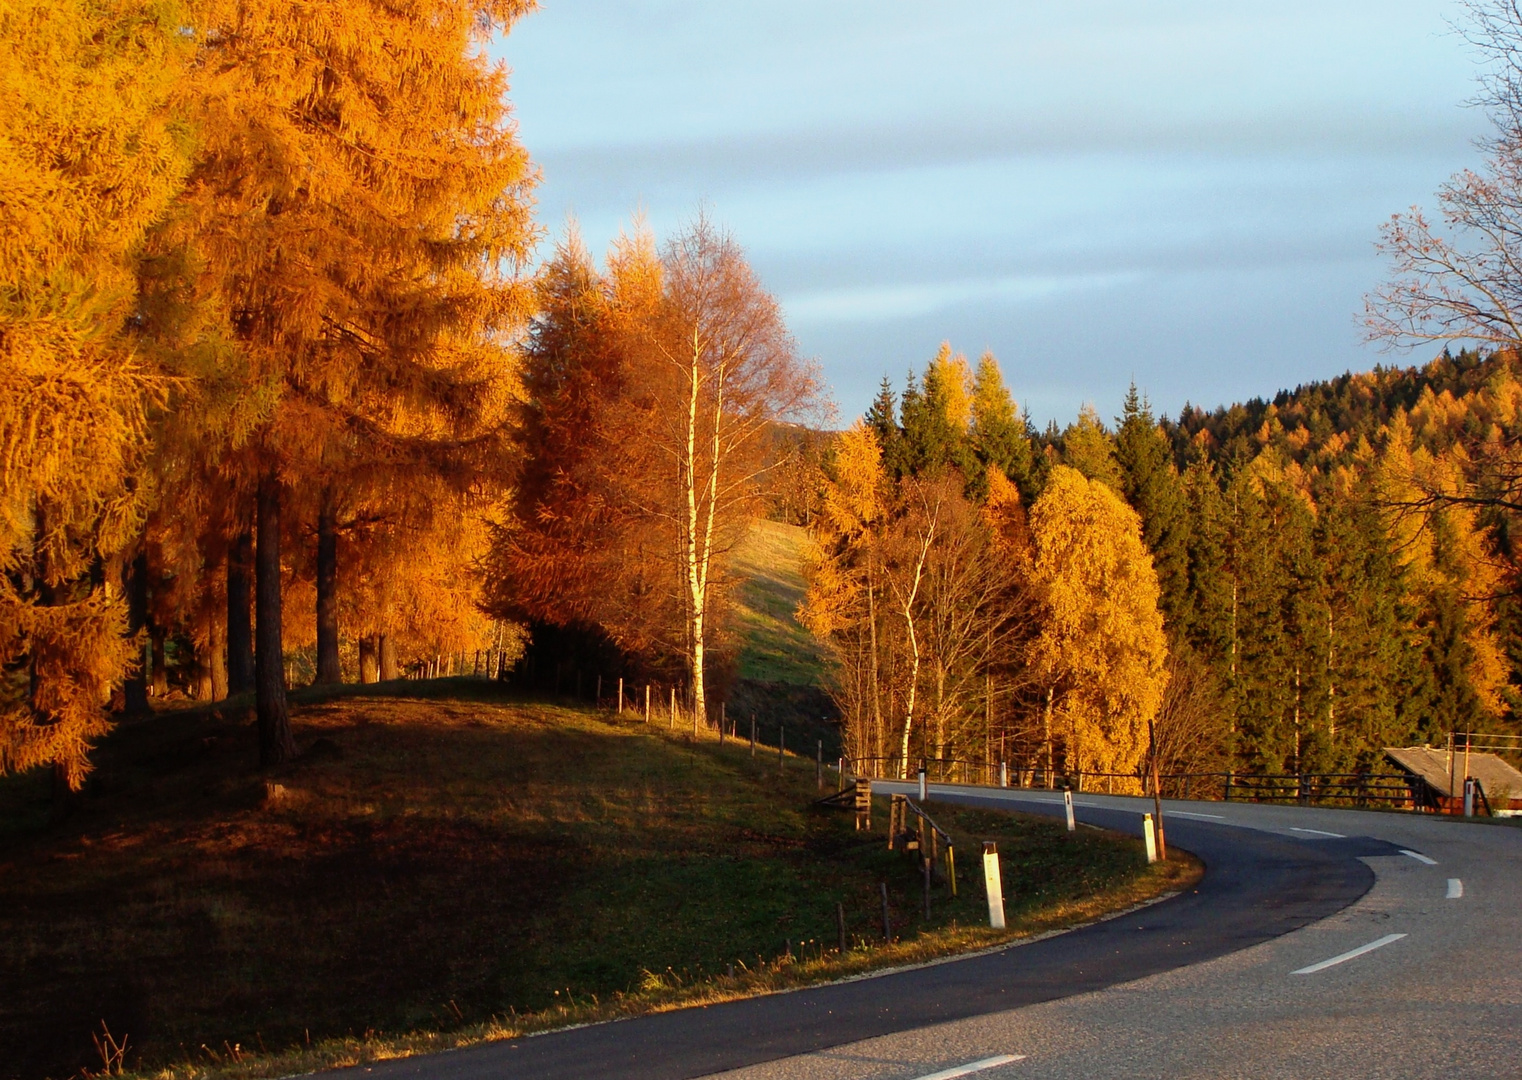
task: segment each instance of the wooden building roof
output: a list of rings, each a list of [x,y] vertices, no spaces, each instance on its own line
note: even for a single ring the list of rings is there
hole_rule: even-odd
[[[1445,798],[1450,794],[1449,754],[1445,749],[1421,746],[1404,748],[1386,747],[1384,751],[1387,757],[1402,770],[1424,782],[1434,795]],[[1479,779],[1487,797],[1492,803],[1505,806],[1504,800],[1522,800],[1522,773],[1494,753],[1470,752],[1468,763],[1468,774]],[[1465,773],[1464,751],[1458,749],[1453,752],[1453,769],[1451,789],[1454,798],[1462,798]]]

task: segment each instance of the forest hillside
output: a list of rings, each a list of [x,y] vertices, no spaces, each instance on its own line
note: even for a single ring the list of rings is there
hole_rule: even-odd
[[[1444,742],[1452,732],[1516,732],[1521,641],[1509,482],[1522,418],[1522,382],[1512,353],[1443,355],[1421,367],[1381,368],[1210,411],[1188,405],[1177,418],[1157,416],[1134,385],[1113,421],[1087,407],[1070,425],[1037,431],[1019,411],[991,354],[974,366],[946,346],[898,392],[888,379],[865,419],[839,437],[827,456],[814,531],[819,547],[803,614],[831,651],[833,687],[852,752],[891,771],[913,761],[1006,761],[1032,778],[1108,774],[1123,786],[1138,784],[1154,729],[1162,771],[1347,772],[1381,769],[1383,746]]]

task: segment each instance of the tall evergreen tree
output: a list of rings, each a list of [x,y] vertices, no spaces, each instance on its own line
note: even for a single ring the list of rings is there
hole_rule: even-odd
[[[895,477],[903,475],[906,471],[902,466],[903,447],[902,443],[903,435],[899,423],[898,403],[889,378],[884,374],[878,393],[865,415],[865,423],[873,431],[885,467],[890,475]]]
[[[1123,478],[1122,493],[1142,517],[1144,540],[1152,553],[1161,589],[1161,605],[1171,634],[1176,634],[1187,619],[1185,607],[1189,601],[1186,499],[1169,451],[1168,441],[1154,419],[1149,405],[1132,382],[1127,394],[1115,441],[1116,456]]]
[[[884,464],[894,476],[915,475],[945,461],[944,430],[912,367],[907,374],[905,389],[900,399],[901,439],[897,460],[885,459]]]

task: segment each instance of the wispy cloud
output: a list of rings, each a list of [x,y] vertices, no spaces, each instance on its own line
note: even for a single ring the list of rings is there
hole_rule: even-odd
[[[1117,287],[1136,280],[1140,275],[1136,271],[1061,275],[1021,275],[989,279],[976,278],[818,290],[781,298],[789,323],[796,327],[830,323],[885,322],[916,319],[961,306],[979,307],[992,303],[1029,303],[1068,293]]]

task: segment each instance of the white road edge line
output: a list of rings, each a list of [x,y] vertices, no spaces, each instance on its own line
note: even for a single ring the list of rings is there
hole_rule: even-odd
[[[1025,1055],[999,1055],[918,1077],[913,1080],[951,1080],[1002,1065],[1024,1060]]]
[[[1290,827],[1290,831],[1292,831],[1332,838],[1346,838],[1344,834],[1340,834],[1321,830],[1296,827]]]
[[[1401,849],[1400,853],[1426,865],[1433,866],[1437,865],[1437,861],[1423,854],[1407,849]]]
[[[1446,899],[1457,899],[1462,898],[1464,894],[1463,884],[1460,878],[1451,878],[1447,880]]]
[[[1313,974],[1355,958],[1404,938],[1407,934],[1401,933],[1388,935],[1347,952],[1312,965],[1291,972],[1292,975],[1304,975]]]
[[[1204,813],[1173,810],[1169,810],[1167,815],[1190,818],[1198,818],[1214,820],[1226,820],[1224,816]]]

